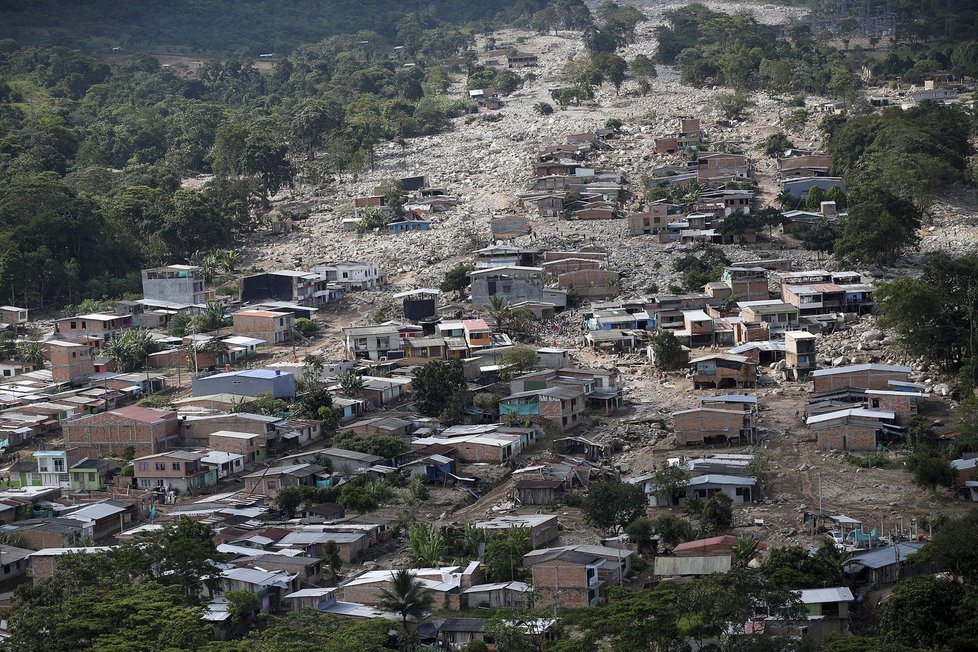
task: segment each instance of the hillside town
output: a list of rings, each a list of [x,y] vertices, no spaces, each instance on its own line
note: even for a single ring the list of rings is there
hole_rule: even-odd
[[[956,272],[921,272],[930,256],[974,255],[975,199],[938,195],[918,227],[919,250],[885,259],[838,255],[868,191],[841,170],[827,123],[973,103],[974,78],[931,75],[920,86],[891,83],[861,88],[859,100],[803,96],[793,137],[784,136],[793,113],[769,91],[751,93],[751,115],[732,115],[707,100],[717,89],[693,87],[662,63],[582,101],[553,90],[584,51],[580,29],[506,27],[490,32],[438,63],[447,91],[474,108],[448,132],[379,144],[371,164],[327,187],[302,180],[271,195],[271,219],[229,248],[172,257],[139,271],[140,293],[75,296],[68,307],[0,305],[0,611],[7,615],[88,567],[84,557],[111,560],[112,582],[143,576],[182,587],[212,642],[244,641],[284,618],[326,614],[337,629],[380,622],[384,647],[427,650],[670,649],[762,649],[902,649],[842,647],[844,640],[869,639],[908,580],[947,581],[963,593],[976,580],[974,560],[949,562],[952,536],[971,537],[978,494],[973,291],[948,281]],[[629,60],[654,57],[667,11],[646,2],[621,48]],[[971,304],[940,314],[939,293],[903,296],[900,278],[961,291]],[[734,4],[780,30],[801,15],[795,8]],[[587,611],[649,620],[634,637],[587,620]],[[664,603],[702,620],[657,633]],[[894,313],[931,310],[936,324],[903,326]],[[0,639],[20,641],[15,616],[0,621]],[[525,77],[510,93],[496,89],[505,72]],[[183,178],[184,189],[213,183],[213,174]],[[398,46],[384,56],[404,68]]]

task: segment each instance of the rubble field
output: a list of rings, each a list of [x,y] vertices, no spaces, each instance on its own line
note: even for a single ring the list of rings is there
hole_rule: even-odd
[[[744,122],[723,123],[709,100],[724,89],[703,89],[681,85],[673,68],[660,65],[650,95],[640,96],[633,80],[626,81],[619,94],[606,84],[589,104],[558,109],[549,91],[562,85],[560,74],[565,62],[584,55],[580,33],[562,32],[557,36],[510,29],[494,34],[498,48],[511,46],[540,55],[540,66],[526,69],[537,77],[503,100],[499,121],[457,118],[451,132],[378,147],[375,168],[355,179],[334,180],[320,187],[299,186],[276,199],[280,205],[312,210],[292,234],[253,236],[241,253],[243,265],[265,269],[302,268],[327,260],[375,259],[391,279],[383,290],[352,293],[318,313],[328,327],[314,345],[303,350],[275,349],[282,359],[300,358],[309,350],[340,358],[344,355],[340,328],[370,322],[379,307],[395,317],[393,294],[401,290],[437,286],[449,268],[470,261],[473,250],[491,243],[490,218],[505,215],[525,215],[533,232],[510,242],[544,248],[606,247],[610,268],[620,271],[623,297],[647,294],[652,285],[662,290],[680,281],[671,264],[686,248],[654,242],[650,236],[628,237],[627,220],[569,221],[542,218],[520,206],[518,196],[528,190],[534,153],[544,146],[562,142],[566,135],[601,128],[609,118],[625,123],[609,151],[595,153],[588,161],[598,168],[623,172],[632,195],[624,210],[637,210],[642,176],[651,167],[678,162],[679,158],[654,154],[654,139],[673,132],[678,116],[699,117],[711,140],[739,141],[754,162],[761,201],[771,202],[777,194],[775,162],[756,149],[792,112],[785,97],[751,93],[754,104]],[[735,525],[772,543],[815,544],[802,525],[802,512],[822,505],[826,510],[849,515],[886,532],[915,518],[955,508],[953,504],[914,486],[906,471],[855,468],[841,454],[818,452],[800,416],[811,384],[784,381],[780,370],[759,367],[760,442],[757,446],[771,456],[765,500],[735,509]],[[585,435],[599,441],[620,441],[622,449],[613,462],[625,475],[646,472],[667,458],[709,452],[704,449],[677,449],[668,427],[670,412],[694,404],[698,395],[683,374],[672,374],[664,381],[638,356],[605,357],[580,349],[581,311],[568,309],[538,343],[571,348],[580,367],[618,367],[625,382],[626,410],[612,418],[593,417]],[[340,228],[345,205],[389,178],[421,175],[459,200],[457,205],[432,217],[433,229],[393,235],[360,234]],[[896,347],[893,337],[878,330],[872,317],[863,317],[818,340],[820,366],[875,362],[907,364],[935,396],[947,396],[949,388],[933,370]],[[978,240],[978,217],[973,211],[974,197],[945,197],[930,209],[920,249],[892,268],[858,270],[876,281],[914,273],[920,253],[940,249],[958,251]],[[433,489],[429,506],[417,517],[446,523],[521,510],[509,498],[510,481],[498,476],[496,487],[475,500],[456,489]],[[767,257],[791,259],[794,269],[839,269],[833,259],[820,259],[791,240],[777,237],[748,246],[728,245],[721,247],[733,263]],[[636,2],[649,16],[623,57],[655,53],[654,30],[668,9],[684,4],[678,0]],[[723,11],[751,11],[763,22],[784,23],[800,10],[745,2],[706,2]],[[567,540],[593,541],[599,535],[584,525],[576,509],[558,508]],[[797,146],[818,149],[821,145],[816,113],[793,139]],[[934,401],[929,416],[940,420],[951,411],[947,401]],[[555,113],[543,116],[532,108],[540,101],[555,104]],[[464,78],[456,78],[450,91],[460,97],[465,93]],[[809,106],[825,99],[809,97]]]

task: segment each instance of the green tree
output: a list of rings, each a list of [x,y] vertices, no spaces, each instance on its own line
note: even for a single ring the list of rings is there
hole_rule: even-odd
[[[313,384],[307,390],[297,397],[293,409],[295,416],[305,419],[318,419],[321,408],[330,408],[332,405],[332,397],[329,391],[324,385],[318,384]]]
[[[758,547],[759,543],[758,540],[751,536],[738,536],[732,551],[734,562],[738,567],[744,568],[748,567],[749,563],[756,557],[759,551]]]
[[[636,519],[645,514],[647,499],[641,485],[616,482],[602,482],[590,485],[582,506],[582,513],[587,521],[595,527],[606,530],[620,530]]]
[[[493,295],[490,300],[482,309],[493,322],[497,331],[503,330],[511,315],[512,310],[505,299],[499,295]]]
[[[956,577],[960,577],[973,586],[978,580],[978,549],[974,544],[978,531],[978,509],[973,509],[966,514],[949,520],[936,530],[930,543],[912,556],[911,561],[924,564],[928,563],[949,571]]]
[[[322,613],[311,609],[306,609],[296,613],[271,617],[264,628],[253,632],[241,642],[240,647],[233,647],[227,652],[348,652],[353,649],[362,652],[387,652],[389,621],[381,619],[356,620]]]
[[[707,536],[716,536],[729,530],[732,524],[732,499],[724,493],[720,492],[710,497],[705,503],[699,517],[703,533]]]
[[[836,226],[825,218],[821,218],[813,225],[807,231],[803,236],[802,243],[805,248],[818,253],[832,254],[838,237],[838,231]]]
[[[638,552],[643,555],[654,553],[655,547],[652,537],[656,533],[654,521],[646,516],[642,516],[629,523],[625,528],[625,533],[628,535],[629,541],[635,545]]]
[[[655,494],[660,500],[665,499],[669,505],[676,504],[677,498],[685,493],[685,487],[689,485],[690,476],[689,472],[679,465],[665,464],[654,471],[652,477],[649,481],[654,488]]]
[[[408,637],[407,621],[409,617],[419,621],[431,607],[434,601],[431,591],[426,588],[422,582],[416,579],[409,570],[399,570],[392,573],[392,584],[390,589],[381,589],[379,604],[384,608],[401,615],[402,623],[402,640],[406,641]]]
[[[716,96],[713,100],[714,106],[720,111],[723,116],[729,120],[742,120],[746,111],[754,105],[748,98],[740,94],[722,94]]]
[[[530,347],[519,346],[508,349],[501,354],[500,359],[500,365],[506,369],[507,375],[518,376],[534,371],[538,366],[538,356],[535,350]]]
[[[876,188],[856,194],[847,216],[840,221],[840,233],[833,250],[838,258],[857,263],[868,263],[883,264],[892,262],[906,249],[915,245],[919,239],[918,232],[921,222],[921,213],[912,203],[880,188]]]
[[[107,344],[104,348],[106,353],[116,360],[117,368],[120,372],[129,372],[138,370],[143,368],[149,355],[162,349],[161,345],[144,329],[133,329],[124,332]]]
[[[288,408],[288,403],[283,400],[275,398],[271,393],[264,392],[258,394],[255,398],[244,411],[269,416],[274,416],[285,412]]]
[[[45,358],[45,352],[44,345],[40,342],[36,340],[28,338],[17,343],[15,350],[16,358],[39,368],[43,366]]]
[[[650,344],[652,351],[656,367],[662,370],[671,370],[675,369],[681,359],[682,351],[682,345],[671,331],[660,329],[652,336]]]
[[[952,487],[957,477],[957,472],[947,459],[929,452],[916,452],[907,459],[907,466],[913,475],[915,482],[920,486],[934,490],[939,486]]]
[[[637,54],[629,67],[633,75],[639,79],[648,79],[657,78],[657,70],[654,61],[644,54]]]
[[[297,508],[302,504],[304,495],[300,487],[283,487],[275,497],[274,502],[277,508],[286,514],[289,519],[294,518]]]
[[[448,362],[436,361],[428,363],[416,371],[412,384],[414,401],[415,406],[420,413],[427,416],[437,416],[444,410],[450,399],[457,392],[465,390],[467,386],[462,367],[461,362],[456,359]]]
[[[124,544],[117,552],[118,558],[128,560],[124,567],[131,576],[151,576],[154,580],[163,584],[179,586],[190,598],[198,598],[202,586],[211,591],[217,588],[221,571],[217,563],[225,557],[217,551],[210,525],[181,516],[177,521],[165,524],[162,529],[135,534],[131,543]]]
[[[228,602],[228,609],[231,616],[234,621],[239,622],[259,612],[261,608],[261,604],[257,596],[249,591],[229,591],[224,595]]]
[[[526,573],[523,566],[523,557],[529,548],[529,538],[527,533],[524,529],[513,526],[504,534],[499,533],[489,536],[486,541],[484,560],[486,572],[489,579],[496,582],[524,580]]]
[[[325,543],[323,549],[323,555],[326,566],[330,569],[331,577],[335,579],[338,572],[342,565],[342,562],[338,545],[335,541],[330,540]]]
[[[685,637],[685,633],[680,629],[681,613],[678,603],[681,589],[676,583],[661,582],[654,589],[638,591],[616,587],[609,590],[610,603],[599,609],[581,609],[570,616],[575,628],[583,633],[584,643],[593,646],[582,649],[599,649],[597,641],[609,641],[613,650],[671,650],[677,641]]]
[[[411,565],[416,568],[437,568],[445,552],[445,541],[440,528],[434,524],[426,523],[412,527],[408,534],[408,548]]]
[[[452,268],[446,274],[439,287],[442,292],[459,292],[470,286],[470,282],[469,273],[475,270],[475,266],[462,264]]]
[[[390,435],[372,435],[361,437],[352,431],[348,430],[336,435],[331,443],[335,447],[379,456],[385,459],[394,459],[410,450],[409,446],[398,437]]]
[[[958,624],[956,610],[963,597],[964,590],[958,583],[939,577],[924,576],[911,578],[899,582],[880,607],[879,616],[879,628],[881,637],[885,643],[913,648],[940,649],[946,644]]]
[[[663,513],[653,519],[653,524],[655,531],[659,536],[661,542],[670,548],[674,547],[680,543],[691,540],[695,538],[695,532],[693,527],[686,519],[670,513]]]
[[[342,394],[347,397],[352,398],[359,394],[365,386],[365,382],[359,373],[352,369],[344,371],[340,376],[339,380]]]
[[[302,336],[308,338],[314,337],[319,332],[319,326],[315,321],[305,318],[300,318],[295,321],[295,327]]]
[[[777,132],[770,135],[758,146],[767,156],[776,158],[784,155],[787,150],[794,148],[794,143],[782,132]]]

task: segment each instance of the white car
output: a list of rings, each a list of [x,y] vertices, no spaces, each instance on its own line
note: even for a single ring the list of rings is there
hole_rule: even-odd
[[[835,545],[840,547],[844,545],[845,541],[844,535],[838,531],[830,531],[825,534]]]

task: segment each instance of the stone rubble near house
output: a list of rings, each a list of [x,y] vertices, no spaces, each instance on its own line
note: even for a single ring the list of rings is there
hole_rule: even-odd
[[[624,127],[607,152],[594,153],[588,160],[594,166],[623,173],[636,197],[625,205],[625,213],[636,210],[643,176],[651,168],[681,159],[654,155],[654,138],[673,132],[677,116],[698,116],[713,140],[741,141],[756,167],[761,199],[770,203],[777,196],[775,161],[758,153],[755,147],[793,113],[781,98],[754,92],[749,120],[722,125],[710,99],[725,89],[699,89],[679,85],[675,69],[660,65],[649,96],[636,96],[634,80],[627,81],[618,97],[610,87],[600,88],[593,104],[560,110],[548,93],[562,85],[559,74],[568,59],[584,55],[579,33],[563,32],[557,37],[510,30],[495,35],[499,45],[519,43],[520,48],[540,54],[540,66],[522,72],[531,72],[539,78],[504,99],[499,122],[486,122],[481,111],[473,120],[458,118],[449,134],[410,139],[405,146],[389,144],[378,146],[375,166],[354,182],[348,178],[319,188],[302,187],[277,199],[284,205],[311,208],[311,216],[293,233],[278,237],[255,237],[242,257],[245,264],[264,268],[307,267],[320,261],[365,258],[377,261],[392,280],[383,290],[347,294],[338,309],[358,323],[371,322],[374,310],[395,306],[392,294],[409,288],[438,286],[448,268],[471,261],[471,251],[490,243],[490,218],[505,215],[526,215],[534,234],[514,240],[515,245],[561,249],[595,244],[609,250],[609,266],[621,272],[622,297],[664,294],[681,279],[672,269],[673,261],[694,247],[658,244],[649,237],[628,237],[627,220],[567,222],[541,218],[519,206],[517,196],[525,192],[534,155],[543,146],[563,142],[567,135],[603,127],[608,118],[622,119]],[[562,312],[555,321],[564,327],[547,330],[540,338],[540,345],[569,348],[579,354],[575,366],[620,370],[626,403],[637,410],[633,417],[605,421],[582,434],[615,450],[614,465],[624,475],[644,472],[666,455],[675,455],[671,414],[678,406],[691,407],[696,399],[681,371],[663,383],[651,377],[645,359],[638,355],[590,356],[580,350],[582,308]],[[797,477],[812,476],[831,463],[837,474],[826,478],[825,497],[863,495],[863,513],[881,496],[893,497],[895,489],[877,489],[880,471],[847,467],[841,454],[814,454],[801,464],[799,456],[772,460],[771,476],[782,485],[780,493],[738,514],[739,524],[768,519],[764,539],[779,544],[811,544],[794,526],[795,496],[812,499],[797,487]],[[341,208],[387,179],[420,174],[459,200],[458,206],[432,216],[433,230],[393,235],[361,235],[340,229]],[[818,339],[819,364],[822,368],[867,362],[910,365],[913,380],[925,383],[927,391],[946,396],[950,390],[933,368],[899,348],[894,337],[869,317],[849,318],[836,332]],[[762,412],[771,411],[760,431],[764,445],[804,441],[807,435],[799,419],[791,417],[812,386],[786,381],[780,364],[762,366],[757,394]],[[965,209],[966,199],[935,203],[923,238],[920,253],[941,249],[958,252],[978,239],[978,217]],[[777,243],[767,243],[766,251],[732,245],[720,247],[734,264],[760,258],[788,258],[795,270],[822,268],[837,272],[841,266],[804,249],[778,249]],[[648,0],[641,4],[651,20],[639,26],[639,38],[622,55],[627,59],[655,53],[653,31],[665,11],[686,3],[675,0]],[[706,2],[712,8],[729,12],[748,8],[764,22],[782,22],[799,9],[734,2]],[[919,255],[909,255],[892,268],[859,270],[872,283],[918,272]],[[481,515],[507,513],[517,509],[508,495],[493,491],[475,506]],[[325,351],[340,358],[345,352],[337,337],[340,324],[328,308],[321,313],[330,325]],[[799,148],[821,146],[815,114],[801,132],[790,136]],[[503,480],[487,466],[465,469],[464,475],[481,476],[490,484]],[[456,506],[437,516],[439,521],[460,519],[468,495],[460,495]],[[532,106],[547,101],[557,109],[550,116],[537,115]],[[456,80],[450,92],[461,98],[464,80]],[[443,304],[465,305],[452,296],[441,296]],[[810,107],[825,98],[808,97]]]

